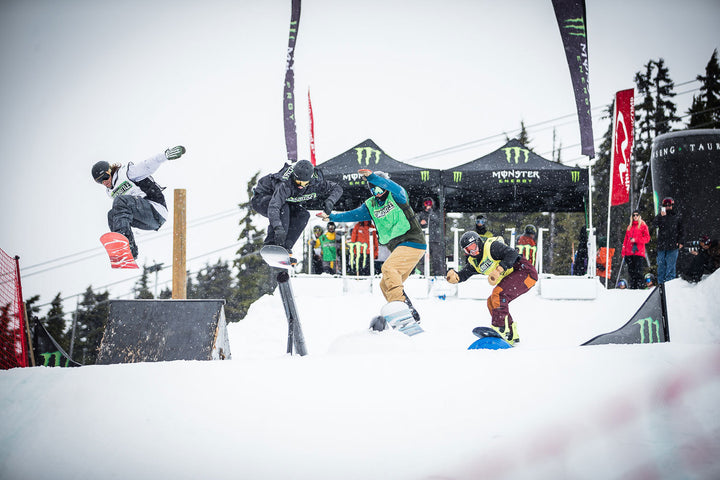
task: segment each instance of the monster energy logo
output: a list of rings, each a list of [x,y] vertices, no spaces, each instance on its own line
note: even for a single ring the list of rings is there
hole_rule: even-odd
[[[124,181],[119,185],[112,191],[111,195],[113,198],[119,195],[122,195],[129,190],[132,189],[133,185],[128,181]]]
[[[512,183],[516,184],[525,183],[532,183],[533,179],[540,180],[539,171],[523,170],[505,170],[501,171],[496,171],[492,173],[492,178],[497,178],[499,183]]]
[[[374,216],[377,218],[382,218],[388,214],[395,208],[395,204],[393,203],[388,203],[388,204],[381,208],[376,210],[374,210]]]
[[[655,335],[658,343],[661,342],[660,337],[660,324],[659,320],[654,319],[651,317],[640,319],[635,322],[635,323],[640,325],[641,343],[654,343],[653,336],[653,325],[655,328]],[[646,331],[645,325],[647,325],[648,338],[646,338],[645,330]]]
[[[584,38],[586,37],[586,32],[584,18],[580,17],[580,18],[569,19],[565,21],[564,29],[568,30],[568,34],[572,36],[580,36]]]
[[[534,265],[536,262],[537,246],[527,245],[516,245],[516,249],[517,249],[519,253]]]
[[[366,166],[370,164],[371,158],[373,157],[375,158],[374,163],[378,164],[380,160],[381,151],[370,147],[356,147],[355,149],[357,153],[357,160],[360,165],[362,165],[364,160]]]
[[[458,183],[461,181],[462,177],[462,172],[460,171],[453,171],[453,178],[454,182]]]
[[[518,164],[521,158],[521,155],[525,157],[523,163],[527,163],[529,159],[529,150],[521,147],[507,147],[502,149],[505,153],[508,163],[512,163],[512,162],[514,156],[514,163]]]
[[[61,360],[63,356],[60,351],[49,353],[43,353],[39,354],[44,358],[43,366],[61,366]],[[68,366],[69,360],[66,360],[66,367]],[[53,363],[50,362],[51,357],[53,359]]]
[[[573,183],[575,183],[579,182],[580,178],[580,171],[572,171],[571,174],[571,178]]]
[[[303,194],[305,195],[294,196],[288,197],[285,202],[299,203],[314,199],[317,197],[317,194],[313,192],[314,193]]]
[[[420,172],[421,177],[421,181],[424,182],[428,181],[429,179],[430,174],[429,171],[425,170]]]
[[[349,263],[352,267],[354,264],[356,274],[359,274],[360,266],[360,261],[361,255],[363,262],[362,266],[364,269],[367,265],[369,245],[365,243],[361,242],[348,242],[347,245],[349,249]]]

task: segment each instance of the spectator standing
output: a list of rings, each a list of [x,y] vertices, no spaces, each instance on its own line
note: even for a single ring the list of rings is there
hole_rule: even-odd
[[[660,213],[653,219],[653,226],[657,228],[657,276],[658,284],[662,284],[665,282],[676,278],[676,267],[679,250],[682,246],[684,231],[682,219],[681,215],[675,210],[674,200],[669,196],[663,199]]]
[[[335,274],[336,270],[338,254],[337,236],[336,231],[336,226],[334,222],[329,222],[327,226],[327,232],[320,236],[319,241],[320,241],[322,260],[322,271],[325,273]]]
[[[631,222],[627,227],[622,249],[622,254],[627,264],[630,277],[629,289],[641,289],[644,287],[643,283],[643,263],[646,257],[645,246],[650,240],[649,230],[647,225],[642,219],[638,210],[634,210],[632,214]]]
[[[485,239],[493,237],[492,231],[489,231],[489,222],[484,214],[478,214],[476,217],[476,224],[475,229],[476,233]]]
[[[423,210],[416,215],[421,228],[426,229],[429,227],[429,221],[430,213],[432,210],[434,203],[431,198],[425,198],[423,202]]]
[[[535,266],[536,264],[536,258],[537,250],[535,237],[536,239],[537,230],[535,226],[531,224],[525,226],[524,230],[524,234],[519,237],[516,243],[518,251]]]
[[[313,274],[321,274],[323,270],[320,238],[324,232],[323,226],[317,225],[313,227],[313,237],[307,242],[311,245],[312,251],[311,270]]]

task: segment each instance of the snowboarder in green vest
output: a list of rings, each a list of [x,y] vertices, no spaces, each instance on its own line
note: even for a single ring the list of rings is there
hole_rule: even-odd
[[[380,171],[376,172],[366,169],[361,169],[357,172],[365,177],[372,196],[356,209],[344,213],[320,214],[325,221],[343,222],[372,221],[375,225],[380,245],[386,245],[392,253],[383,264],[380,288],[387,302],[400,301],[408,303],[417,321],[419,317],[404,293],[404,283],[426,252],[426,244],[424,234],[409,203],[409,198],[405,189],[390,179],[388,174]]]

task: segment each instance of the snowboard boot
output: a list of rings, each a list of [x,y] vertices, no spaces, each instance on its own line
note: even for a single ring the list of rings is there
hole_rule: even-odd
[[[404,304],[405,303],[410,308],[413,318],[417,323],[420,323],[420,316],[416,309],[414,307],[408,296],[403,289],[403,294],[405,298]]]
[[[372,319],[372,320],[370,324],[370,329],[374,331],[384,331],[387,327],[387,323],[384,317],[382,316],[377,316]]]
[[[521,342],[517,331],[517,327],[515,322],[508,324],[508,318],[506,315],[505,320],[505,325],[501,326],[491,325],[491,327],[503,337],[511,345]]]

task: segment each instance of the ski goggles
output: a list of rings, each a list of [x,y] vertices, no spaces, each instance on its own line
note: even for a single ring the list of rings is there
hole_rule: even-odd
[[[467,255],[476,256],[479,254],[479,248],[477,242],[473,242],[462,248]]]
[[[487,220],[483,218],[481,219],[476,220],[476,224],[479,225],[485,225],[487,221]]]
[[[378,196],[382,194],[385,191],[381,187],[373,185],[369,185],[369,188],[371,192],[374,196]]]
[[[109,179],[111,175],[110,174],[110,170],[111,172],[110,168],[108,171],[102,172],[99,176],[95,178],[95,181],[100,184]]]
[[[301,187],[305,187],[311,182],[309,181],[304,181],[297,179],[294,180],[294,181],[296,185],[300,186]]]

